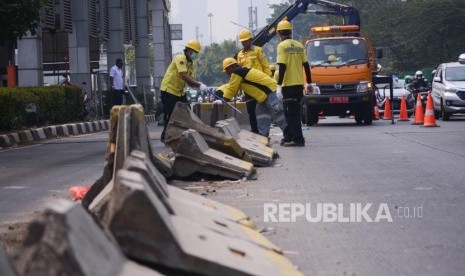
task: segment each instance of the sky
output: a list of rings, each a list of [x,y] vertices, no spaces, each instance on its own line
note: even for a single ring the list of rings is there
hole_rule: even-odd
[[[249,21],[248,8],[251,6],[257,9],[257,18],[256,29],[259,30],[265,26],[266,20],[270,15],[269,4],[276,4],[281,3],[285,0],[189,0],[171,0],[171,9],[169,17],[170,24],[182,24],[183,34],[183,40],[172,40],[173,49],[173,53],[181,52],[188,40],[194,38],[199,40],[202,45],[209,45],[211,41],[214,43],[220,43],[227,39],[231,39],[236,40],[238,32],[245,27],[249,27]],[[210,31],[210,19],[211,21],[211,34]],[[212,13],[211,17],[207,16]]]

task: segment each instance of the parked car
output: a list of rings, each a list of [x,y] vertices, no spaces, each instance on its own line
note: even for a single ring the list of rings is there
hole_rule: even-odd
[[[436,118],[441,117],[444,121],[449,120],[451,115],[455,113],[461,113],[465,114],[465,53],[459,56],[458,62],[453,62],[440,64],[437,69],[433,79],[432,90],[432,94],[435,113]]]
[[[407,112],[409,117],[414,113],[415,109],[415,99],[412,93],[409,92],[406,88],[406,84],[404,79],[393,79],[393,99],[390,101],[393,113],[400,113],[400,108],[401,100],[402,96],[405,96],[407,105]],[[390,92],[389,85],[382,85],[377,88],[376,95],[380,115],[384,114],[386,98],[390,96]]]

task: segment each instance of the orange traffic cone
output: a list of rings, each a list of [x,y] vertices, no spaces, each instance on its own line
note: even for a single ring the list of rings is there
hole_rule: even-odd
[[[326,119],[326,117],[325,117],[323,112],[321,111],[319,114],[319,119]]]
[[[378,102],[376,98],[376,103],[374,109],[374,118],[375,120],[379,120],[380,119],[380,115],[379,111]]]
[[[424,116],[422,103],[421,99],[421,95],[418,93],[417,99],[416,101],[415,116],[414,120],[413,125],[422,125],[424,122]]]
[[[434,111],[433,101],[432,98],[431,93],[432,92],[428,93],[427,103],[425,113],[423,126],[426,127],[438,127],[435,120]]]
[[[385,105],[383,117],[383,120],[391,120],[392,118],[392,113],[391,108],[390,101],[388,97],[386,97],[385,100]]]
[[[399,117],[398,121],[410,121],[408,117],[407,108],[407,106],[405,96],[402,96],[401,101],[400,113],[400,117]]]

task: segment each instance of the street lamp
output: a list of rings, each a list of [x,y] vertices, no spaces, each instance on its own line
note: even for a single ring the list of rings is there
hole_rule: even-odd
[[[208,16],[210,19],[210,44],[212,44],[212,20],[213,14],[211,13],[209,13]]]

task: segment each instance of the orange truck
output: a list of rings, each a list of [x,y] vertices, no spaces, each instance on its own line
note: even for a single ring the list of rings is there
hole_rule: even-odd
[[[307,57],[311,68],[312,86],[312,92],[304,95],[302,105],[302,121],[308,125],[312,125],[318,123],[320,111],[326,116],[341,116],[354,115],[356,122],[371,125],[374,115],[374,105],[376,104],[374,79],[377,73],[377,62],[382,56],[382,49],[375,50],[368,39],[360,36],[360,18],[357,10],[352,7],[323,0],[300,0],[295,2],[276,19],[255,36],[252,43],[257,46],[261,46],[270,40],[276,33],[276,26],[281,20],[285,19],[290,21],[300,13],[313,12],[317,14],[329,14],[341,16],[345,19],[348,16],[347,24],[340,26],[327,26],[310,28],[315,38],[308,39],[305,44]],[[312,4],[321,6],[325,9],[308,11],[308,6]]]
[[[318,37],[308,40],[305,45],[308,59],[310,65],[313,85],[312,92],[303,96],[302,118],[304,123],[311,125],[318,123],[320,111],[327,116],[337,116],[344,117],[349,114],[354,116],[357,123],[370,125],[373,119],[374,107],[376,103],[374,94],[375,88],[373,81],[377,71],[377,60],[382,57],[382,52],[374,49],[367,38],[358,36],[359,26],[355,25],[348,25],[344,26],[318,27],[311,28],[312,33]]]

